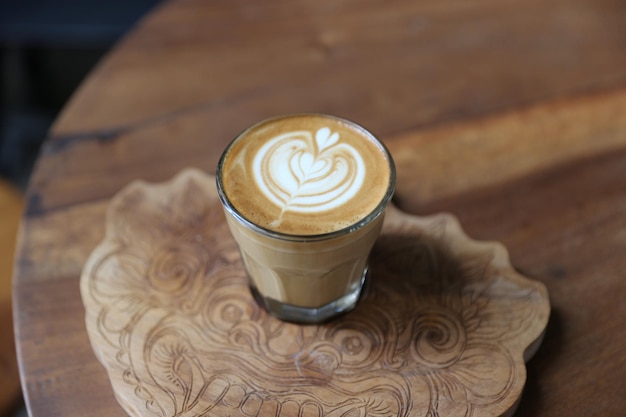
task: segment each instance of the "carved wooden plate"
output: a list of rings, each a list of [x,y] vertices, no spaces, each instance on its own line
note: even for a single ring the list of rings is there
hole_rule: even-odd
[[[107,371],[119,403],[130,416],[268,416],[272,417],[345,416],[498,416],[511,414],[519,401],[526,377],[525,363],[538,347],[548,320],[550,308],[545,286],[515,273],[502,244],[477,242],[467,238],[453,216],[414,217],[390,207],[382,234],[371,255],[369,286],[355,311],[323,325],[299,325],[278,321],[259,308],[249,293],[238,250],[226,226],[212,176],[190,169],[165,184],[133,183],[119,193],[109,207],[105,238],[90,256],[81,277],[81,291],[86,311],[86,325],[93,349]]]

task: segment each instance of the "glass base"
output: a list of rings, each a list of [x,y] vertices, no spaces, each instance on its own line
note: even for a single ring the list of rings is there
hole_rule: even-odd
[[[280,302],[270,298],[262,296],[254,285],[250,284],[250,289],[256,301],[270,314],[282,320],[299,323],[311,324],[324,322],[336,316],[347,313],[355,308],[362,292],[368,274],[368,270],[366,267],[360,281],[354,289],[340,298],[320,307],[314,308],[302,307]]]

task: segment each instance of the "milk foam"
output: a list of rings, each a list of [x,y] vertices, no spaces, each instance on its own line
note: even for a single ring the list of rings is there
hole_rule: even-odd
[[[387,203],[393,190],[394,176],[393,162],[381,143],[367,131],[348,121],[330,116],[310,114],[284,116],[259,123],[242,132],[229,146],[222,156],[218,169],[218,186],[228,204],[247,221],[264,228],[288,235],[322,235],[343,229],[356,224]]]
[[[281,209],[281,215],[286,212],[313,213],[336,209],[354,197],[363,186],[366,174],[365,162],[359,152],[349,144],[341,142],[341,138],[338,132],[332,132],[329,127],[321,127],[314,135],[309,131],[301,130],[284,133],[270,139],[258,150],[253,160],[253,177],[262,194]],[[280,218],[274,223],[280,223]]]

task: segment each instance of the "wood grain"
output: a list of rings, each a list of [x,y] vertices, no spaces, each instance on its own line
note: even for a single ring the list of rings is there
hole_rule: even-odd
[[[537,351],[551,310],[544,285],[516,274],[502,245],[469,240],[453,216],[414,217],[390,207],[382,235],[371,255],[369,288],[354,311],[327,324],[305,326],[281,322],[259,308],[248,288],[247,279],[234,239],[230,238],[215,186],[215,177],[188,169],[166,184],[132,183],[113,198],[107,216],[106,237],[89,257],[81,278],[81,292],[86,311],[87,330],[96,355],[107,370],[117,399],[130,416],[199,416],[203,415],[322,416],[493,416],[510,415],[516,408],[525,380],[525,362]]]
[[[23,208],[23,196],[10,184],[0,179],[0,388],[0,415],[6,413],[19,400],[20,387],[13,330],[12,305],[12,290],[11,281],[17,232],[20,218]]]
[[[467,232],[478,239],[503,241],[516,268],[546,284],[554,310],[542,346],[528,365],[528,380],[517,416],[576,415],[580,416],[621,415],[626,407],[626,357],[623,353],[626,281],[622,279],[626,246],[626,151],[623,110],[626,93],[625,5],[617,0],[443,1],[354,2],[270,1],[262,2],[180,0],[165,3],[115,48],[83,84],[56,123],[38,161],[28,192],[15,271],[15,318],[21,374],[31,417],[87,416],[106,417],[126,415],[115,400],[106,373],[93,354],[85,328],[78,284],[84,262],[104,236],[105,211],[112,196],[134,179],[163,182],[190,165],[211,173],[224,145],[243,128],[267,116],[299,110],[328,112],[356,120],[378,134],[397,156],[399,179],[396,203],[404,212],[426,214],[447,210],[459,218]]]
[[[398,166],[398,183],[410,193],[400,189],[398,199],[404,207],[414,212],[424,210],[428,211],[434,203],[459,194],[497,188],[570,162],[618,152],[626,147],[626,88],[620,90],[565,100],[559,100],[496,115],[443,125],[435,128],[416,131],[394,137],[388,145]]]
[[[240,0],[224,1],[183,0],[164,4],[158,12],[145,21],[95,70],[56,122],[52,136],[115,134],[118,130],[159,122],[185,112],[207,110],[210,141],[223,144],[246,125],[277,114],[305,111],[327,112],[365,123],[366,128],[383,136],[451,120],[464,119],[555,97],[570,96],[626,84],[626,30],[623,25],[623,4],[615,0],[482,0],[464,4],[456,0],[428,1],[399,0],[390,5],[380,1],[343,0],[327,6],[304,0],[286,3],[277,0],[254,4]]]

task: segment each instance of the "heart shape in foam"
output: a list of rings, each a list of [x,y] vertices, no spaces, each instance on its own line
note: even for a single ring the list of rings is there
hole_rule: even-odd
[[[305,213],[322,212],[338,208],[356,195],[363,186],[365,175],[365,165],[362,157],[355,148],[345,143],[341,143],[339,133],[333,132],[326,126],[315,132],[315,138],[310,131],[297,131],[285,133],[271,139],[258,150],[253,163],[254,177],[260,190],[266,198],[281,208],[282,213],[289,211]]]
[[[336,132],[331,134],[331,130],[327,127],[319,129],[316,133],[316,137],[315,137],[319,152],[322,152],[326,148],[331,146],[338,142],[339,138],[339,134]]]
[[[322,157],[315,158],[315,156],[308,152],[303,152],[303,153],[295,155],[290,159],[290,167],[292,171],[297,178],[300,184],[304,184],[308,181],[313,181],[317,178],[326,174],[332,162]]]

